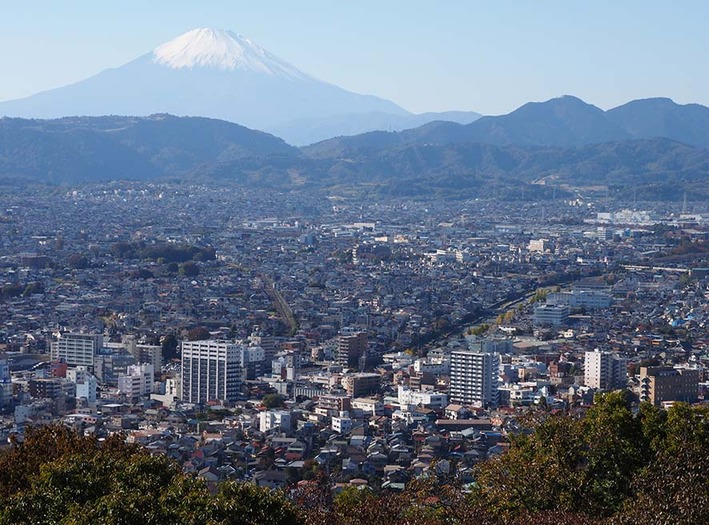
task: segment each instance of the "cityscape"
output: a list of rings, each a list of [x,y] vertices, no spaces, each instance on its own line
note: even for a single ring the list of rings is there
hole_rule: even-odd
[[[701,71],[687,80],[706,40],[696,15],[651,2],[637,8],[521,3],[514,10],[478,4],[383,6],[360,7],[271,4],[256,9],[217,0],[209,9],[184,6],[125,8],[44,5],[47,16],[28,23],[23,8],[11,8],[16,25],[0,32],[0,67],[16,73],[0,90],[0,524],[481,525],[709,524],[709,115]],[[195,26],[236,20],[300,67],[231,29]],[[74,46],[75,57],[54,68],[52,46]],[[678,46],[667,27],[699,40]],[[63,34],[43,21],[54,17],[67,23]],[[589,31],[605,45],[589,45]]]
[[[601,392],[627,388],[637,400],[665,408],[679,401],[695,403],[706,398],[708,360],[706,250],[707,211],[686,210],[687,204],[635,203],[634,212],[619,202],[573,200],[524,203],[474,200],[437,202],[392,201],[370,203],[333,196],[327,198],[166,184],[113,184],[8,195],[2,211],[2,371],[3,441],[30,425],[61,422],[83,433],[106,437],[113,433],[177,459],[186,471],[212,482],[235,478],[275,489],[312,477],[314,467],[328,472],[332,483],[397,487],[433,469],[470,484],[475,463],[503,453],[523,414],[537,407],[581,412]]]

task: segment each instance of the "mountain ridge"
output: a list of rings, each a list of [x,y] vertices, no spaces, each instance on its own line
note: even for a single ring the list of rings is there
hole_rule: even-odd
[[[283,191],[321,191],[378,196],[395,195],[422,198],[463,198],[496,195],[512,198],[549,198],[554,192],[560,196],[574,187],[603,186],[621,191],[636,191],[660,198],[680,198],[682,191],[688,191],[693,198],[709,199],[706,182],[709,172],[709,151],[665,138],[638,139],[578,146],[499,145],[476,142],[421,143],[401,141],[401,133],[377,132],[366,134],[367,147],[321,152],[314,147],[296,149],[277,137],[223,121],[202,118],[155,115],[148,117],[71,117],[52,121],[0,118],[0,179],[5,185],[30,183],[69,184],[120,179],[155,180],[232,184]],[[443,122],[424,125],[426,132],[449,129],[452,124]]]
[[[698,104],[680,105],[666,98],[658,107],[657,99],[641,99],[604,111],[575,97],[565,96],[542,102],[530,102],[505,115],[483,117],[465,125],[450,123],[429,123],[417,128],[400,131],[383,138],[383,147],[393,144],[436,144],[474,142],[499,145],[536,146],[553,146],[568,147],[636,139],[646,139],[664,137],[682,142],[696,147],[709,148],[709,109]],[[346,151],[356,151],[363,148],[377,148],[367,133],[357,136],[334,138],[308,146],[305,151],[316,152],[318,156],[334,156]]]

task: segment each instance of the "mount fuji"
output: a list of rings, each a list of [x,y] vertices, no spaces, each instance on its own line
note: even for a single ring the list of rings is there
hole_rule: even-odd
[[[30,118],[53,118],[69,116],[131,115],[136,116],[165,113],[181,116],[199,116],[227,120],[252,128],[274,132],[292,144],[304,144],[338,135],[358,133],[375,129],[397,130],[446,117],[435,114],[413,115],[393,102],[373,96],[354,93],[310,76],[244,37],[231,31],[202,28],[188,32],[156,48],[152,51],[118,68],[104,70],[96,75],[76,83],[23,98],[0,103],[0,115]],[[451,120],[466,123],[476,119],[479,115],[471,113],[451,113]]]

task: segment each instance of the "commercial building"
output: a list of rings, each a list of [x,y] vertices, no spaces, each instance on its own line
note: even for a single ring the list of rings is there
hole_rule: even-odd
[[[568,306],[560,305],[555,305],[545,304],[534,309],[533,320],[534,324],[541,326],[547,325],[552,326],[560,326],[567,323],[570,313],[570,309]]]
[[[223,341],[213,340],[182,342],[182,400],[191,403],[206,403],[210,401],[231,402],[235,401],[239,394],[242,380],[241,369],[240,345]]]
[[[612,295],[597,291],[570,291],[568,292],[555,292],[548,295],[546,301],[546,305],[561,306],[568,306],[572,308],[600,309],[609,307],[612,303]]]
[[[482,406],[496,406],[498,399],[498,380],[499,358],[498,354],[494,353],[477,352],[468,350],[454,350],[451,354],[450,389],[450,399],[451,403],[471,404]]]
[[[588,387],[600,390],[612,390],[625,388],[627,384],[627,361],[610,352],[604,352],[597,349],[585,352],[584,367],[584,384]]]
[[[448,405],[448,395],[444,393],[433,391],[429,391],[413,390],[402,385],[398,385],[398,404],[403,407],[412,405],[416,406],[420,405],[427,408],[436,409],[442,409]]]
[[[695,402],[698,396],[700,376],[700,370],[691,368],[676,368],[669,366],[657,366],[653,367],[641,367],[639,376],[640,386],[639,397],[641,401],[646,401],[658,406],[667,401],[676,401]]]

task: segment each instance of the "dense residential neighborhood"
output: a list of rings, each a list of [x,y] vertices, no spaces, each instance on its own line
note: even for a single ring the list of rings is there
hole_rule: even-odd
[[[627,388],[635,401],[666,408],[677,402],[702,403],[707,399],[709,359],[707,253],[708,214],[679,204],[624,203],[581,199],[523,203],[478,200],[433,202],[355,200],[183,185],[120,183],[8,194],[0,210],[0,398],[2,443],[21,438],[28,427],[59,422],[83,434],[106,438],[114,434],[178,461],[184,471],[211,483],[241,479],[263,487],[284,488],[325,475],[336,492],[346,486],[403,489],[409,481],[433,474],[465,484],[474,482],[474,466],[505,453],[527,414],[539,409],[584,414],[598,393]]]

